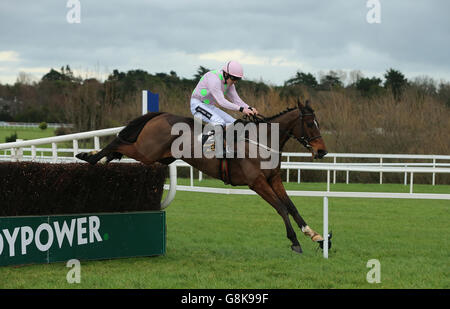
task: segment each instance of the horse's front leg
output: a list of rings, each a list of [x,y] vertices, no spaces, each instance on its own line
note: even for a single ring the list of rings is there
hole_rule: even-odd
[[[308,226],[307,224],[301,216],[298,211],[294,204],[289,197],[283,185],[280,173],[278,173],[269,180],[272,189],[280,200],[285,204],[287,209],[289,213],[294,219],[304,234],[309,237],[315,242],[319,242],[323,241],[323,237]]]
[[[287,210],[283,203],[274,192],[264,176],[262,174],[256,178],[256,180],[249,187],[258,194],[274,208],[282,218],[284,222],[286,229],[287,233],[287,237],[292,243],[291,249],[298,253],[302,253],[302,249],[291,224],[289,219],[289,215]]]

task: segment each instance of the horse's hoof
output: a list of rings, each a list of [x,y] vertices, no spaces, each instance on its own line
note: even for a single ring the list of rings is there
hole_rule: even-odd
[[[292,245],[291,248],[294,252],[301,254],[303,252],[301,247],[300,245],[296,246]]]
[[[92,165],[94,165],[98,162],[94,160],[93,161],[93,157],[92,152],[90,153],[83,152],[76,155],[76,159],[77,158],[81,160],[85,161],[91,164]]]
[[[332,245],[331,239],[332,237],[332,233],[331,231],[328,235],[328,249],[331,249]],[[320,240],[322,241],[318,241],[319,245],[320,248],[323,249],[323,246],[324,240]]]
[[[82,153],[78,153],[75,157],[81,160],[86,161],[87,161],[88,155],[87,153],[83,152]]]

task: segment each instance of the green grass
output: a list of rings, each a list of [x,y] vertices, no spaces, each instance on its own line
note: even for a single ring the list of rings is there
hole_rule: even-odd
[[[38,128],[31,128],[15,127],[11,128],[7,127],[1,127],[0,130],[0,143],[4,143],[5,142],[5,138],[10,136],[15,133],[17,133],[17,138],[20,139],[26,140],[35,139],[54,136],[55,129],[53,128],[48,128],[44,130],[42,130]]]
[[[68,284],[65,277],[69,269],[62,263],[16,267],[0,267],[0,288],[226,288],[288,288],[450,288],[449,259],[449,201],[340,198],[329,198],[329,220],[334,242],[328,260],[322,258],[322,253],[316,250],[316,245],[295,228],[304,251],[302,255],[292,253],[282,220],[274,210],[258,196],[240,196],[177,192],[175,200],[167,209],[167,253],[163,256],[121,259],[100,261],[81,261],[81,284]],[[322,228],[322,198],[292,197],[299,211],[311,227],[320,232]],[[403,192],[402,185],[381,185],[351,184],[341,186],[349,191],[364,191],[377,190]],[[366,275],[369,270],[366,266],[369,259],[378,259],[381,264],[381,284],[367,284]],[[288,184],[287,189],[323,190],[324,184]],[[450,186],[417,186],[417,191],[450,193]],[[220,186],[220,181],[206,180],[202,184]],[[341,190],[340,183],[331,187]]]
[[[5,138],[10,136],[15,133],[17,133],[17,139],[27,140],[36,139],[55,136],[55,128],[48,128],[44,130],[37,128],[31,128],[15,127],[11,128],[7,127],[0,127],[0,144],[6,142]],[[79,140],[79,148],[93,148],[93,138],[88,140]],[[72,148],[73,146],[72,140],[68,142],[63,142],[57,143],[58,148]],[[44,144],[36,146],[39,148],[51,148],[53,146],[50,144]],[[59,156],[72,156],[72,153],[59,153]],[[51,149],[49,149],[49,152],[44,152],[43,155],[52,155]],[[23,155],[29,155],[32,153],[29,151],[25,151]],[[38,152],[38,155],[41,155],[41,152]]]

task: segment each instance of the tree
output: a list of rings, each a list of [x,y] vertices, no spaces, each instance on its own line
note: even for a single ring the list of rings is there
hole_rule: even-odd
[[[46,122],[42,122],[39,124],[39,128],[42,130],[46,130],[48,126]]]
[[[42,81],[65,81],[77,83],[79,83],[83,80],[79,77],[75,77],[68,64],[66,67],[62,66],[61,68],[61,72],[56,71],[52,68],[49,73],[45,74],[42,78]]]
[[[327,75],[323,76],[320,80],[320,88],[322,88],[324,90],[331,90],[334,88],[339,88],[343,87],[343,83],[337,73],[338,72],[332,71],[330,71]]]
[[[450,84],[449,82],[441,81],[441,83],[439,85],[438,97],[443,101],[446,106],[450,108]]]
[[[20,71],[16,80],[16,84],[17,83],[24,85],[32,85],[34,79],[32,75],[21,71],[21,73]]]
[[[18,136],[17,133],[18,132],[16,132],[12,133],[10,136],[6,136],[5,138],[5,142],[7,143],[11,142],[15,142],[16,141]]]
[[[437,82],[433,79],[431,77],[425,76],[420,76],[415,78],[413,82],[412,81],[411,86],[415,88],[419,97],[432,96],[437,94]]]
[[[45,74],[42,78],[43,81],[53,81],[62,80],[66,80],[66,79],[65,75],[53,69],[51,69],[49,73]]]
[[[310,73],[297,72],[295,76],[284,83],[284,86],[288,86],[287,87],[295,85],[304,85],[310,88],[315,88],[319,85],[315,77]]]
[[[395,100],[400,102],[402,94],[407,84],[407,80],[403,74],[399,71],[395,70],[391,68],[384,75],[384,76],[386,80],[384,84],[384,87],[391,90]]]
[[[364,77],[362,72],[359,70],[352,70],[349,74],[349,82],[350,86],[355,86],[358,81],[362,78]]]
[[[124,72],[120,72],[116,69],[114,69],[112,74],[109,75],[107,81],[119,81],[125,78],[126,74]]]
[[[205,74],[211,70],[202,66],[201,66],[197,69],[197,73],[194,75],[194,79],[197,81],[199,81],[201,77]]]
[[[7,105],[5,105],[1,107],[0,112],[0,121],[13,121],[13,118],[10,113],[10,107]],[[0,101],[1,103],[1,99],[0,97]]]
[[[73,72],[71,70],[69,65],[66,65],[66,67],[61,67],[61,71],[63,75],[64,74],[67,78],[67,79],[71,81],[75,80],[75,78]]]
[[[356,89],[360,91],[361,95],[367,97],[371,97],[377,94],[381,91],[382,87],[381,86],[382,80],[379,78],[374,77],[370,78],[361,78],[355,83]]]

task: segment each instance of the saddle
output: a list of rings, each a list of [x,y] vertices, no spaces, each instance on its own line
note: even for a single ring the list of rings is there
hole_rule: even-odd
[[[226,146],[226,131],[224,126],[223,128],[223,150],[224,158],[219,158],[219,174],[222,180],[225,184],[229,184],[233,185],[230,174],[230,166],[232,163],[231,158],[226,158],[227,153],[233,152],[232,158],[236,158],[236,153],[235,149],[228,149]],[[215,132],[216,131],[212,130],[206,134],[202,134],[202,146],[204,153],[210,153],[216,151],[215,138]],[[257,123],[264,119],[262,116],[245,116],[243,120]],[[249,139],[249,133],[247,130],[244,135],[239,138],[247,140]],[[237,132],[233,132],[235,133],[234,138],[235,141],[239,139]],[[239,119],[235,122],[243,121]]]

